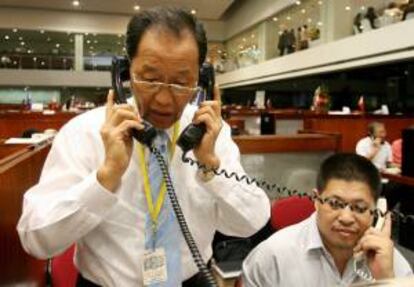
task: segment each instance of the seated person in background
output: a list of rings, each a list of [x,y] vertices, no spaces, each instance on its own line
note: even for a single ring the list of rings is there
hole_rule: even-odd
[[[368,7],[367,12],[365,16],[365,17],[370,23],[371,28],[374,29],[378,28],[376,22],[378,18],[378,16],[374,8],[375,7]]]
[[[384,16],[386,16],[394,19],[394,22],[402,21],[403,13],[396,3],[392,2],[388,5],[388,8],[384,10]]]
[[[362,139],[357,143],[356,150],[357,154],[365,157],[371,161],[380,171],[385,170],[392,161],[392,153],[390,144],[385,140],[386,136],[386,131],[385,127],[383,123],[373,122],[368,125],[368,136]]]
[[[396,167],[401,168],[402,156],[402,140],[401,138],[396,140],[392,142],[392,164]]]
[[[374,209],[381,185],[379,172],[372,163],[363,157],[353,154],[335,154],[324,161],[320,168],[317,180],[317,187],[315,191],[319,198],[315,203],[316,211],[306,220],[277,232],[252,251],[243,264],[243,287],[260,286],[346,286],[363,280],[353,270],[353,255],[362,252],[367,256],[367,266],[376,280],[388,278],[409,276],[413,275],[410,265],[394,247],[391,238],[391,218],[388,212],[382,231],[372,228],[373,216],[369,211]]]
[[[402,19],[403,21],[407,19],[407,15],[410,14],[414,14],[414,0],[410,0],[408,3],[407,7],[404,10],[403,18]]]
[[[363,32],[362,27],[361,21],[363,16],[362,15],[361,13],[357,13],[354,19],[353,26],[354,24],[354,29],[356,29],[357,29],[357,33],[361,33]],[[354,31],[356,32],[355,30]]]

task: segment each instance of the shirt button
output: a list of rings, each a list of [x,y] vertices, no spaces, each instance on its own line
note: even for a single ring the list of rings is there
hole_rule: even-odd
[[[167,145],[164,144],[160,145],[160,151],[161,153],[165,153],[166,151],[166,146]]]

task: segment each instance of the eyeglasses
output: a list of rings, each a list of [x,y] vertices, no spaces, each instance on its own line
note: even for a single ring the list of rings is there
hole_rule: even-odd
[[[332,210],[337,210],[344,209],[348,206],[349,206],[351,211],[353,212],[361,215],[366,213],[367,212],[368,212],[373,215],[374,211],[375,210],[371,210],[369,206],[365,203],[361,202],[355,203],[350,203],[334,197],[329,197],[323,198],[321,197],[317,199],[323,204],[327,203]]]
[[[177,84],[169,84],[161,82],[153,81],[147,81],[139,79],[138,75],[133,74],[133,82],[138,86],[136,87],[142,91],[140,92],[146,93],[150,95],[154,95],[160,92],[163,87],[168,88],[173,95],[177,97],[187,97],[192,96],[198,92],[201,91],[201,87],[189,87]]]

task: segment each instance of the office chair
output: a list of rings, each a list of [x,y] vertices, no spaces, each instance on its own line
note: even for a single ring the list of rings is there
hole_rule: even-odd
[[[284,198],[274,201],[272,205],[271,214],[271,224],[274,230],[278,230],[300,222],[308,218],[315,210],[313,202],[307,198],[303,198],[296,196],[291,196],[293,197]],[[234,287],[243,287],[241,276],[235,280]]]
[[[279,230],[286,227],[300,222],[304,220],[310,216],[315,210],[313,202],[307,198],[301,198],[297,196],[294,196],[274,201],[272,205],[271,216],[271,225],[275,230]]]
[[[52,287],[75,287],[78,275],[78,272],[73,262],[75,247],[75,245],[73,245],[63,253],[51,259],[50,267]]]

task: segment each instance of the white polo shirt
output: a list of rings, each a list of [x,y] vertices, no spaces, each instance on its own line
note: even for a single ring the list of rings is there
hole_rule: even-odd
[[[385,142],[385,143],[381,145],[380,149],[373,159],[371,159],[371,162],[380,170],[385,169],[386,167],[387,162],[392,162],[392,152],[391,145],[387,142]],[[357,144],[356,148],[356,152],[357,154],[365,157],[372,152],[373,148],[373,139],[367,136],[359,141]]]

